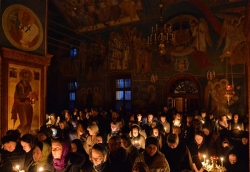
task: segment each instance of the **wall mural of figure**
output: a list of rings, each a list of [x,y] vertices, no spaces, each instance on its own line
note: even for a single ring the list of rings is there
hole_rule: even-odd
[[[205,89],[205,93],[204,98],[205,98],[204,103],[205,101],[205,106],[207,106],[210,113],[213,113],[216,118],[220,117],[223,114],[227,114],[228,110],[229,109],[231,105],[236,104],[239,99],[238,95],[234,95],[230,101],[228,102],[225,96],[226,92],[226,85],[230,84],[229,83],[227,79],[222,79],[220,80],[216,79],[212,81],[209,81]],[[207,105],[210,104],[212,105]]]
[[[109,53],[108,58],[109,56],[108,62],[109,60],[109,69],[112,70],[120,70],[127,69],[128,67],[128,45],[123,41],[122,37],[119,33],[115,32],[113,32],[110,34],[109,45]]]
[[[37,92],[32,90],[31,82],[32,80],[32,72],[28,69],[21,69],[20,73],[19,74],[20,81],[16,84],[14,92],[14,100],[11,112],[11,117],[14,121],[14,127],[19,116],[20,123],[17,129],[19,129],[22,134],[25,134],[30,132],[34,113],[33,110],[34,107],[32,106],[38,99],[38,94]]]
[[[150,109],[155,109],[157,107],[156,98],[156,90],[155,86],[151,85],[149,86],[148,87],[148,103],[147,107]]]
[[[206,21],[202,18],[201,17],[199,21],[197,20],[192,19],[190,22],[190,28],[192,36],[192,39],[194,39],[193,50],[194,50],[192,54],[191,55],[198,65],[199,68],[204,68],[209,67],[211,66],[211,62],[209,60],[207,53],[207,43],[211,48],[213,44],[211,39],[210,36],[208,26]]]
[[[135,75],[139,75],[137,76],[143,75],[145,76],[151,69],[152,53],[146,51],[146,39],[143,39],[139,37],[134,37],[134,49],[135,57],[134,64]]]
[[[122,16],[126,15],[124,13],[128,14],[130,16],[130,20],[132,20],[137,17],[136,5],[135,4],[132,0],[123,0],[121,4],[120,5],[120,6],[122,10]]]
[[[220,37],[217,43],[217,48],[219,48],[222,44],[222,43],[225,38],[225,43],[222,54],[220,57],[223,62],[224,57],[225,58],[231,57],[230,58],[228,63],[231,65],[239,64],[243,64],[245,63],[247,58],[248,58],[248,50],[246,42],[246,38],[244,34],[244,26],[245,12],[246,8],[244,7],[239,7],[237,8],[232,8],[220,11],[222,12],[215,15],[218,16],[218,17],[224,19],[222,30],[220,34]]]

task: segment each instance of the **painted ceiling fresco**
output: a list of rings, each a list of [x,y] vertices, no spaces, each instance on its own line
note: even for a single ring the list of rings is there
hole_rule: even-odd
[[[189,2],[194,4],[198,6],[204,6],[207,8],[215,8],[227,4],[232,4],[247,1],[245,0],[52,0],[53,3],[60,12],[63,17],[70,25],[76,32],[81,33],[110,28],[111,27],[128,24],[131,23],[147,21],[159,18],[159,4],[161,1],[164,5],[163,10],[169,14],[173,10],[172,6],[181,2]]]

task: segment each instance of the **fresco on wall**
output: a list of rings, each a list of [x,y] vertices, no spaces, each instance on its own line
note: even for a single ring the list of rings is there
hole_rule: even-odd
[[[217,42],[217,47],[218,49],[222,45],[222,41],[225,40],[225,44],[223,49],[222,54],[220,57],[222,61],[226,58],[230,57],[229,61],[228,62],[230,65],[243,64],[245,63],[248,56],[248,49],[245,36],[244,29],[245,22],[244,21],[245,17],[245,13],[246,7],[240,7],[236,8],[230,8],[225,10],[221,10],[220,13],[219,13],[215,15],[224,20],[222,30],[220,34],[219,40]]]
[[[112,32],[110,35],[109,41],[108,46],[109,44],[108,57],[109,69],[112,70],[123,70],[128,68],[128,46],[126,42],[123,39],[122,35],[116,32]]]
[[[243,82],[238,79],[233,79],[238,81],[233,83],[232,82],[234,81],[229,81],[233,78],[228,79],[222,78],[223,79],[216,78],[208,81],[204,91],[204,109],[209,113],[213,113],[215,117],[219,117],[223,114],[233,113],[237,112],[242,115],[244,115],[244,109],[241,108],[244,106],[241,102],[244,101],[244,96],[242,95],[243,87],[242,83]],[[234,94],[230,100],[228,101],[226,97],[225,98],[226,90],[226,85],[230,84],[235,86],[234,87]]]
[[[65,17],[70,25],[74,27],[77,31],[82,33],[106,28],[112,26],[127,24],[133,22],[139,21],[138,11],[143,11],[144,9],[142,0],[98,0],[100,1],[92,0],[60,0],[62,1],[53,0],[53,2]]]
[[[101,107],[103,104],[102,95],[103,93],[101,87],[99,86],[88,87],[80,86],[77,93],[77,104],[80,109],[85,107],[89,109],[93,108],[94,107]]]

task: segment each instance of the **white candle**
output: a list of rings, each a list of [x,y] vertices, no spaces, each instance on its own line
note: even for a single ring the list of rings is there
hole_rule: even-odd
[[[204,161],[204,165],[206,160],[206,158],[205,160],[206,156],[207,155],[203,155]]]
[[[16,169],[19,170],[20,166],[18,165],[16,165]]]
[[[221,158],[221,165],[223,168],[223,158]]]
[[[209,164],[209,160],[207,158],[206,163],[207,164]]]

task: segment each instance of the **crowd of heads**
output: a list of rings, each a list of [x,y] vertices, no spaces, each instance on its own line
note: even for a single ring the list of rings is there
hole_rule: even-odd
[[[162,110],[155,113],[151,111],[137,111],[134,113],[127,111],[106,111],[95,108],[88,110],[79,111],[75,108],[73,112],[65,110],[60,114],[53,113],[48,116],[45,124],[37,131],[32,131],[29,133],[21,133],[17,130],[8,130],[1,140],[2,147],[1,152],[1,162],[0,171],[7,170],[17,171],[21,169],[30,172],[37,171],[41,168],[45,171],[53,171],[67,170],[91,172],[93,170],[100,172],[149,172],[158,169],[164,171],[198,171],[203,169],[204,155],[209,162],[211,156],[222,157],[225,168],[230,172],[230,169],[244,170],[248,169],[248,147],[249,141],[248,126],[248,122],[243,122],[240,115],[236,113],[231,116],[226,115],[216,118],[211,114],[207,114],[204,110],[190,114],[186,114],[174,109],[169,109],[163,106]]]

